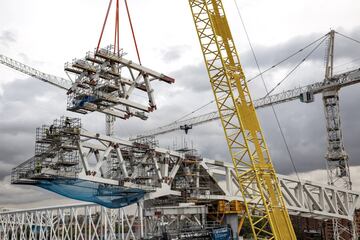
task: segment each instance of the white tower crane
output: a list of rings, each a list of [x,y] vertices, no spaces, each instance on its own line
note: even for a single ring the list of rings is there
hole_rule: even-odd
[[[25,64],[24,64],[6,56],[0,54],[0,63],[13,69],[40,80],[62,89],[64,90],[68,90],[72,85],[72,81],[56,76],[42,72]]]
[[[350,171],[348,161],[348,156],[345,151],[342,133],[340,114],[339,97],[338,92],[340,88],[337,86],[325,89],[322,93],[326,123],[327,137],[327,152],[325,155],[327,162],[327,172],[328,184],[350,190],[352,189],[352,184],[350,176]],[[326,85],[330,85],[335,81],[333,77],[334,48],[335,40],[335,31],[332,30],[329,37],[326,58],[326,64],[324,84]],[[343,223],[334,217],[333,222],[334,239],[345,239],[345,236],[351,236],[354,240],[356,235],[355,228],[355,223],[348,223],[350,222]]]

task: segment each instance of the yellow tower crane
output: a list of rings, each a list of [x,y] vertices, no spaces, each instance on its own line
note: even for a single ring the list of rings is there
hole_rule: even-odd
[[[251,227],[254,239],[276,239],[291,240],[296,238],[280,188],[279,184],[269,153],[255,110],[234,42],[221,0],[188,0],[190,5],[194,21],[217,106],[238,181],[244,202],[247,217]]]

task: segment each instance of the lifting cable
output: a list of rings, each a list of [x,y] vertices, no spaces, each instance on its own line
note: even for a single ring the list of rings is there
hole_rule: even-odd
[[[338,68],[348,65],[352,63],[354,63],[358,61],[360,61],[360,58],[356,58],[348,62],[335,66],[334,67],[334,68]]]
[[[335,33],[343,37],[356,43],[360,44],[360,41],[354,38],[348,36],[344,34],[340,33],[336,31],[335,32]],[[337,68],[338,68],[348,65],[352,63],[354,63],[360,60],[360,58],[355,58],[348,62],[335,66],[334,69]],[[342,71],[337,71],[338,73]]]
[[[334,32],[337,34],[343,37],[353,41],[359,44],[360,44],[360,41],[358,40],[343,34],[338,32]]]
[[[322,42],[316,46],[315,49],[312,50],[310,54],[316,50],[326,38],[329,34],[325,34],[325,35],[321,37],[310,43],[296,52],[290,55],[277,63],[258,74],[247,81],[248,83],[265,73],[277,67],[283,63],[297,55],[316,43],[320,41]],[[174,124],[183,119],[201,110],[210,105],[210,104],[215,102],[215,100],[211,100],[211,101],[188,113],[176,120],[168,124]],[[296,69],[293,69],[285,78],[280,81],[282,82]],[[307,56],[306,56],[299,65],[303,62],[309,57]],[[276,89],[271,89],[270,93],[274,91]],[[282,83],[278,84],[279,85]]]
[[[327,38],[323,38],[323,39],[319,44],[315,46],[316,47],[306,55],[292,70],[288,72],[288,74],[279,82],[268,92],[267,93],[264,97],[265,98],[267,97],[283,83],[295,70],[304,62],[305,62],[310,55],[315,52],[326,39]]]
[[[115,25],[114,46],[114,53],[120,54],[120,40],[119,34],[120,30],[119,21],[120,23],[119,14],[119,0],[116,0],[116,8]],[[129,23],[131,29],[133,40],[135,47],[138,60],[140,65],[142,65],[138,46],[135,34],[134,26],[133,25],[131,16],[127,0],[124,0],[125,5]],[[109,3],[105,17],[100,36],[98,42],[96,50],[97,53],[99,50],[104,32],[107,22],[113,1],[111,0],[109,2]]]
[[[209,105],[215,102],[215,99],[211,101],[206,104],[203,105],[191,112],[187,114],[186,114],[180,118],[169,124],[176,123],[181,120],[203,109]]]
[[[131,29],[134,43],[138,59],[140,65],[142,65],[141,61],[138,47],[135,35],[135,33],[132,22],[130,13],[129,8],[127,2],[127,0],[124,0],[125,4],[128,17],[129,22]]]
[[[319,46],[326,38],[329,35],[327,34],[323,35],[323,36],[308,44],[299,50],[280,61],[258,74],[251,78],[246,82],[250,83],[253,80],[267,72],[273,69],[274,69],[280,65],[285,62],[302,52],[316,43],[320,41],[322,42],[316,46],[315,49],[312,50],[312,52],[316,50]],[[176,120],[168,124],[174,124],[183,119],[203,109],[212,103],[216,101],[214,100],[211,101],[188,113]],[[289,75],[294,71],[296,70],[294,68],[291,73],[287,74]],[[287,76],[281,81],[283,82],[288,76]],[[308,56],[302,61],[303,62],[304,62]],[[276,89],[272,89],[271,92],[272,92]]]
[[[325,34],[325,35],[310,43],[301,49],[294,53],[270,67],[253,77],[251,77],[248,81],[248,83],[272,69],[279,66],[280,65],[298,54],[316,43],[322,40],[328,36],[328,34]]]
[[[102,28],[98,43],[96,50],[96,52],[98,52],[102,39],[105,28],[107,21],[109,13],[111,8],[112,2],[112,0],[110,0],[107,11],[104,22]]]
[[[120,52],[119,41],[119,0],[117,0],[116,5],[116,11],[115,28],[114,45],[114,54],[117,54],[119,57]]]
[[[345,62],[345,63],[332,67],[335,69],[337,69],[337,70],[336,72],[333,73],[338,74],[347,69],[343,69],[345,65],[346,66],[352,64],[356,62],[360,61],[360,58],[356,58],[348,62]],[[339,68],[341,69],[339,70],[338,70]]]

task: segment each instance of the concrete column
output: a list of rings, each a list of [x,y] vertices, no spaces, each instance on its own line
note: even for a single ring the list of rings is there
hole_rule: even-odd
[[[230,225],[232,232],[233,238],[234,240],[238,240],[239,238],[238,233],[239,217],[237,214],[228,214],[226,215],[225,216],[225,223],[229,225]]]
[[[143,213],[143,201],[141,201],[137,203],[138,207],[138,217],[140,221],[140,237],[143,238],[144,238],[144,228]]]
[[[226,190],[231,194],[232,194],[231,189],[232,185],[231,187],[231,171],[230,167],[226,167]]]

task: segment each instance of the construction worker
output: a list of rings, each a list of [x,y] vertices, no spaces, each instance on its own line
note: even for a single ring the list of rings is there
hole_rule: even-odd
[[[53,134],[54,127],[53,123],[52,126],[51,124],[49,128],[50,134]]]
[[[66,127],[70,128],[71,126],[71,120],[67,117],[66,116],[65,123],[65,127]]]
[[[49,138],[49,129],[45,129],[46,138]]]
[[[36,174],[40,174],[42,169],[42,165],[40,161],[36,161],[35,166],[35,172]]]

